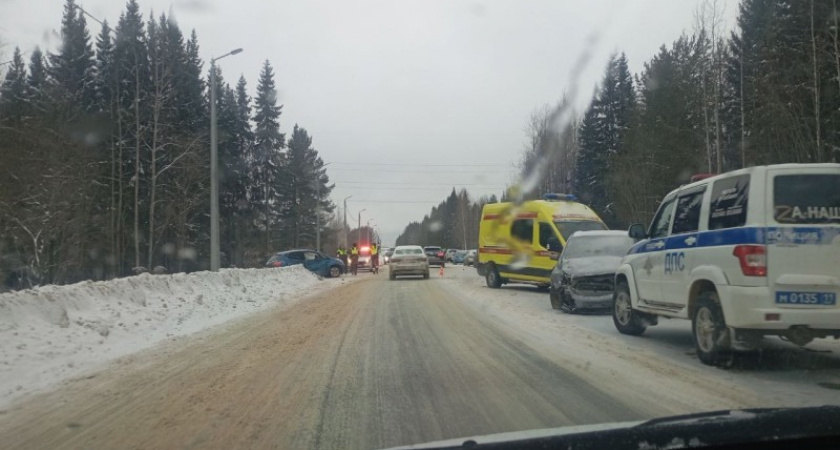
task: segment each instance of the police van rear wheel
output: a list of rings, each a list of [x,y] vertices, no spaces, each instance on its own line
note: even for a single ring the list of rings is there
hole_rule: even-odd
[[[496,289],[501,287],[501,278],[494,264],[489,264],[486,269],[485,277],[486,283],[488,287]]]
[[[613,319],[615,327],[620,333],[630,335],[637,336],[642,334],[646,330],[646,326],[639,312],[633,310],[631,300],[629,288],[626,282],[619,282],[616,286],[613,309]]]
[[[731,354],[729,339],[729,332],[717,300],[717,294],[713,292],[706,292],[700,295],[692,319],[692,329],[698,358],[706,365],[720,365],[730,360]]]

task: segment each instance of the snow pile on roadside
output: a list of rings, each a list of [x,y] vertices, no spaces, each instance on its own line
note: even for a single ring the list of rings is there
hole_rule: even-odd
[[[153,275],[147,274],[102,282],[86,282],[65,286],[47,286],[24,291],[0,294],[0,406],[27,392],[42,388],[90,369],[96,365],[149,347],[165,339],[192,333],[246,314],[272,306],[286,304],[306,293],[319,282],[319,278],[301,266],[271,269],[225,269],[217,273],[203,272],[189,274]]]

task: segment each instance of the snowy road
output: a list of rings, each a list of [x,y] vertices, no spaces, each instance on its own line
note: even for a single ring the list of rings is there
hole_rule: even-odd
[[[388,281],[386,273],[319,294],[282,309],[265,311],[121,360],[101,372],[68,382],[56,391],[26,398],[0,413],[0,443],[13,448],[377,448],[472,435],[570,425],[634,420],[705,410],[744,407],[840,404],[840,391],[822,387],[840,382],[840,346],[833,343],[814,343],[810,351],[771,341],[761,357],[751,356],[729,370],[705,367],[693,356],[688,322],[666,320],[639,339],[616,334],[608,315],[571,316],[550,310],[546,294],[527,287],[488,290],[472,269],[452,267],[443,278]]]

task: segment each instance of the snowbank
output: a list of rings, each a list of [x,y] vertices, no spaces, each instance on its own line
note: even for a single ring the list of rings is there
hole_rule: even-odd
[[[86,282],[65,286],[50,286],[0,295],[0,406],[28,392],[43,388],[90,369],[98,364],[146,348],[168,338],[193,333],[242,315],[272,306],[287,304],[311,290],[320,279],[301,266],[271,269],[224,269],[218,273],[202,272],[189,274],[155,275],[146,274],[103,282]]]

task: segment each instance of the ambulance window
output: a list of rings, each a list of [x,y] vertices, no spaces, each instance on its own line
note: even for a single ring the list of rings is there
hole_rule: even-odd
[[[694,232],[699,229],[700,211],[704,190],[700,190],[684,195],[679,198],[676,208],[674,221],[671,234],[676,234]]]
[[[511,234],[514,238],[530,243],[533,241],[533,219],[521,219],[513,221],[511,228]]]
[[[655,238],[667,236],[675,203],[675,199],[672,198],[661,205],[658,212],[651,225],[649,233],[651,238]]]
[[[712,188],[710,202],[710,209],[708,227],[709,230],[723,229],[743,226],[746,222],[750,174],[721,179],[715,182]]]
[[[548,248],[548,241],[551,237],[555,237],[555,234],[552,228],[548,223],[540,222],[539,225],[539,241],[540,245],[544,248]]]

